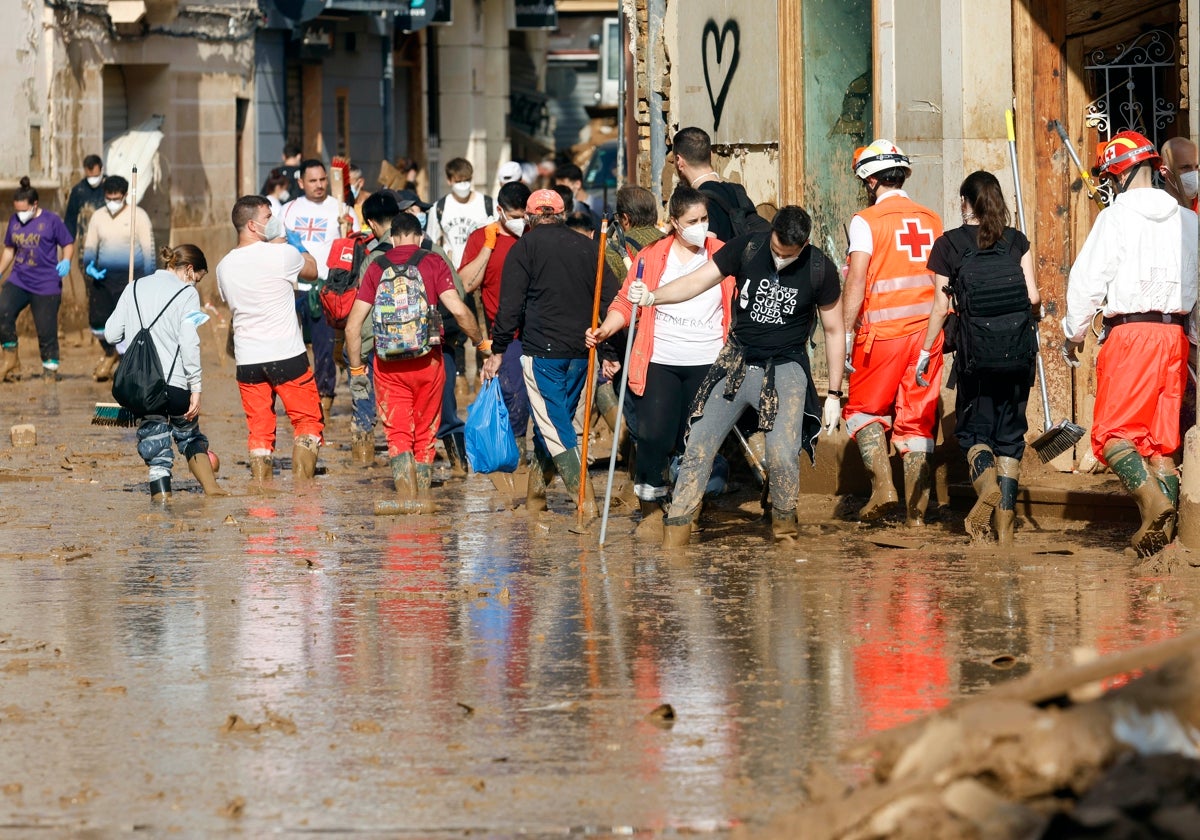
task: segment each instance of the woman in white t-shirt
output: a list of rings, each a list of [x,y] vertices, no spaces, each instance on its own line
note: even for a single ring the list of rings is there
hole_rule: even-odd
[[[672,452],[682,453],[693,400],[707,372],[723,347],[730,323],[735,280],[727,276],[720,284],[686,302],[640,310],[629,365],[629,383],[636,419],[637,455],[634,487],[641,504],[644,527],[639,525],[639,537],[661,540],[662,508],[670,491],[667,469]],[[708,234],[708,201],[702,193],[684,185],[676,189],[669,204],[671,234],[640,251],[620,294],[614,299],[602,324],[587,336],[589,347],[628,327],[631,310],[626,290],[637,278],[637,264],[643,264],[642,280],[651,291],[701,267],[724,243]]]

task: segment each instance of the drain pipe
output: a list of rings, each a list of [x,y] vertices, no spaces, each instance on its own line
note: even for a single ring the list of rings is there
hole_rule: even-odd
[[[662,173],[665,165],[667,141],[666,123],[663,113],[663,98],[658,86],[665,67],[660,66],[660,59],[667,0],[648,0],[648,34],[646,50],[646,82],[649,101],[650,155],[650,188],[661,205],[664,201],[662,186]]]

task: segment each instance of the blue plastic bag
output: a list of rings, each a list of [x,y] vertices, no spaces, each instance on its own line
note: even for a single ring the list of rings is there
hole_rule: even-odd
[[[519,465],[519,452],[511,427],[508,411],[503,399],[498,379],[494,378],[485,382],[476,399],[468,409],[464,431],[466,454],[472,471],[478,473],[502,472],[509,473],[515,472]]]

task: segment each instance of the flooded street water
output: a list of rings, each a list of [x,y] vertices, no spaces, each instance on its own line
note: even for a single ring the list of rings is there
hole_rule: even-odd
[[[549,499],[553,513],[528,519],[478,475],[437,487],[440,515],[375,518],[372,503],[387,496],[387,467],[362,470],[349,466],[347,414],[336,413],[322,461],[327,470],[310,489],[294,488],[289,470],[276,474],[274,496],[252,493],[231,367],[207,371],[203,426],[224,461],[219,480],[234,496],[205,500],[177,457],[174,501],[167,512],[152,508],[131,430],[87,426],[91,406],[107,389],[76,374],[57,386],[61,415],[48,413],[47,387],[35,382],[3,386],[2,429],[22,421],[37,424],[38,447],[0,450],[0,830],[15,838],[34,829],[215,833],[351,832],[383,836],[639,834],[755,828],[802,797],[802,771],[862,737],[1034,669],[1066,664],[1080,645],[1103,653],[1178,634],[1194,621],[1200,574],[1142,577],[1120,551],[1125,530],[1019,531],[1017,554],[968,550],[950,525],[931,525],[923,536],[807,517],[798,549],[774,550],[747,494],[715,505],[700,543],[675,556],[631,541],[632,519],[619,510],[603,552],[592,535],[576,535],[561,484]],[[909,548],[884,548],[870,541],[881,534],[898,536]]]

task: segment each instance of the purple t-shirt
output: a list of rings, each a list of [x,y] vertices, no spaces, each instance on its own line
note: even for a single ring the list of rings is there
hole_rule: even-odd
[[[32,294],[45,295],[61,294],[62,281],[57,272],[58,248],[73,243],[73,239],[61,218],[52,212],[43,209],[38,215],[23,226],[14,212],[10,219],[4,241],[5,247],[12,247],[15,252],[10,282]]]

